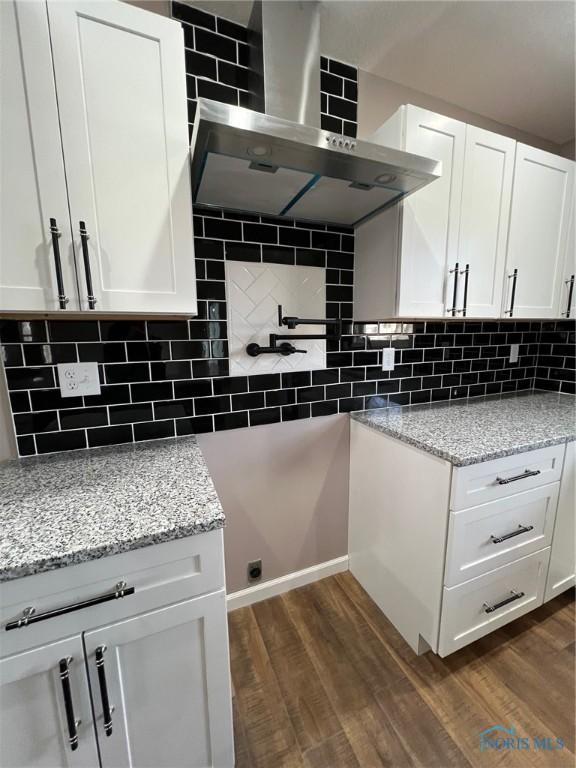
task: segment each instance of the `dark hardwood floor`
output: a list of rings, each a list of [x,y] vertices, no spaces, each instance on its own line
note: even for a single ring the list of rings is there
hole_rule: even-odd
[[[510,625],[444,659],[432,654],[417,657],[350,574],[344,573],[229,614],[237,768],[400,768],[419,765],[426,768],[516,766],[520,768],[572,768],[575,764],[575,736],[574,677],[575,673],[574,594],[573,589]],[[480,749],[480,732],[496,724],[514,728],[517,736],[530,738],[530,749],[498,751]],[[532,737],[561,737],[567,745],[561,750],[534,750]]]

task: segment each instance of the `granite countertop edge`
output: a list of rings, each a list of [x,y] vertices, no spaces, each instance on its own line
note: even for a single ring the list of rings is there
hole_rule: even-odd
[[[77,565],[136,550],[163,543],[220,529],[225,527],[225,518],[221,517],[208,524],[195,524],[136,538],[131,540],[119,541],[108,544],[80,550],[48,558],[27,561],[21,565],[16,565],[0,570],[0,584],[16,580],[28,576],[61,569],[73,565]]]
[[[575,441],[574,410],[576,399],[571,395],[561,395],[536,390],[529,393],[520,393],[497,397],[488,396],[473,398],[464,402],[426,404],[411,406],[398,406],[350,412],[351,419],[358,423],[446,461],[457,467],[464,467],[513,455]],[[511,435],[517,429],[519,436],[515,443],[514,438],[502,447],[495,448],[488,443],[502,439],[498,430],[502,425],[501,417],[506,417],[507,407],[514,408],[518,406],[530,408],[532,404],[541,404],[545,407],[562,411],[562,418],[566,418],[566,410],[570,410],[572,417],[570,426],[564,424],[560,427],[551,424],[550,435],[527,438],[519,432],[529,430],[531,425],[511,426]],[[450,415],[455,416],[457,408],[460,414],[474,414],[474,409],[481,404],[486,408],[493,409],[496,417],[494,421],[495,431],[490,435],[490,424],[485,425],[486,410],[477,414],[486,428],[481,438],[475,435],[470,438],[470,446],[464,446],[463,450],[448,450],[444,443],[446,439],[441,430],[438,439],[431,431],[435,421],[440,428]],[[464,420],[460,425],[456,424],[451,436],[455,442],[468,440],[463,431],[469,426]],[[426,433],[426,440],[417,436],[419,414],[422,418],[422,431]],[[483,439],[489,444],[483,449],[475,450],[477,441]],[[403,414],[409,417],[402,421]],[[458,425],[462,429],[458,435]]]
[[[225,516],[202,452],[194,436],[99,448],[12,460],[0,464],[0,482],[5,490],[0,501],[0,526],[3,535],[0,541],[0,585],[22,578],[92,561],[224,528]]]
[[[354,412],[350,414],[352,419],[369,428],[380,432],[451,463],[454,467],[463,467],[529,451],[569,442],[576,440],[576,436],[564,436],[536,441],[526,444],[518,444],[512,447],[467,457],[461,457],[438,448],[434,448],[423,442],[397,431],[379,425],[371,424],[355,415],[363,412]]]

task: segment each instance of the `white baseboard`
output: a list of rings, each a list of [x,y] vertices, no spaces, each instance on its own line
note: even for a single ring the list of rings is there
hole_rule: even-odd
[[[261,601],[341,572],[348,570],[348,554],[287,575],[232,593],[227,596],[227,610],[230,611],[256,603]]]

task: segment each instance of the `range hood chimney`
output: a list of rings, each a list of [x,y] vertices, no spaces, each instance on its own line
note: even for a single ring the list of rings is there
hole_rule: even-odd
[[[263,103],[257,96],[253,108],[279,118],[314,127],[320,128],[320,3],[316,0],[281,0],[269,1],[255,0],[249,24],[251,47],[251,68],[257,73],[258,83],[263,89]]]
[[[315,0],[256,0],[249,25],[252,86],[247,109],[199,98],[191,146],[193,201],[199,205],[355,227],[441,175],[441,162],[325,131],[320,128],[320,4]]]

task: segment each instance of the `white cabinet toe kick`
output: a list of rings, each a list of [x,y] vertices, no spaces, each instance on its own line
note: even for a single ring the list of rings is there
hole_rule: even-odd
[[[575,584],[574,505],[576,457],[574,441],[463,467],[454,467],[444,460],[353,421],[351,425],[351,453],[349,547],[350,570],[417,654],[431,650],[444,657],[528,612]]]

